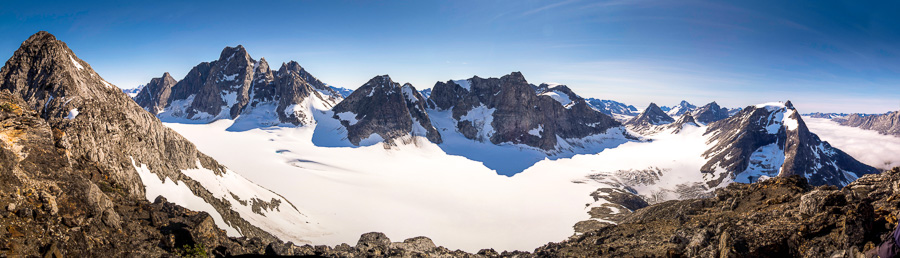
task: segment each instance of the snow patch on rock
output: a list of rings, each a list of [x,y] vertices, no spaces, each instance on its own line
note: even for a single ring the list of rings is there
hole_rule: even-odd
[[[70,110],[66,118],[67,119],[71,120],[76,118],[78,116],[79,112],[77,108],[75,108]]]
[[[69,57],[72,62],[77,69],[82,70],[85,68],[70,55]]]

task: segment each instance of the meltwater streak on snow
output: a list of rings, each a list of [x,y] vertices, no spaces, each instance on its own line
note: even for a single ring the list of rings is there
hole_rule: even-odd
[[[315,244],[355,243],[361,234],[373,231],[383,232],[393,239],[398,240],[424,235],[451,249],[462,249],[473,252],[483,248],[530,250],[551,241],[560,241],[572,235],[574,223],[590,218],[583,208],[593,200],[588,194],[597,188],[599,184],[574,184],[570,180],[583,178],[588,170],[555,170],[550,173],[524,173],[511,177],[501,176],[477,162],[458,156],[447,155],[440,148],[424,139],[419,139],[418,146],[402,145],[387,151],[380,144],[354,148],[326,148],[312,145],[313,127],[277,127],[236,132],[226,131],[232,121],[220,120],[207,125],[167,124],[196,144],[200,150],[214,157],[248,179],[284,196],[305,213],[314,218],[331,234],[308,237]],[[315,127],[328,124],[322,120]]]
[[[896,166],[900,166],[900,137],[879,134],[875,131],[846,126],[842,126],[835,122],[828,119],[820,118],[802,117],[810,131],[816,134],[823,140],[829,142],[832,146],[842,150],[858,160],[868,165],[881,169],[888,169]]]

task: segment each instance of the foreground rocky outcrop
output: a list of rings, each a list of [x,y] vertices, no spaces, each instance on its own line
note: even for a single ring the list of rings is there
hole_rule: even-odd
[[[800,176],[779,177],[752,184],[735,183],[716,191],[716,197],[710,198],[666,202],[639,209],[621,219],[618,225],[606,226],[559,243],[552,243],[537,249],[534,254],[538,256],[603,257],[834,257],[857,257],[884,241],[896,225],[900,202],[896,195],[900,193],[900,167],[883,173],[866,175],[843,188],[828,186],[812,187]]]

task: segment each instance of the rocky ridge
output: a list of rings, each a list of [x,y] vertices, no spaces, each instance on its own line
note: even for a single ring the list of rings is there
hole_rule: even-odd
[[[566,139],[580,139],[594,135],[604,134],[611,129],[622,125],[610,117],[594,110],[581,98],[564,85],[537,87],[532,87],[518,71],[498,78],[486,78],[475,77],[465,80],[438,82],[433,86],[428,108],[437,111],[449,111],[456,122],[456,130],[469,139],[497,144],[505,143],[520,144],[538,148],[548,152],[558,151]]]
[[[264,57],[257,61],[251,57],[242,45],[235,47],[227,47],[222,51],[218,60],[198,64],[181,80],[174,84],[166,76],[153,79],[149,85],[154,85],[154,81],[165,82],[159,87],[146,87],[136,99],[141,106],[164,120],[172,119],[177,120],[184,119],[205,122],[209,122],[219,119],[237,119],[241,117],[260,126],[267,126],[279,124],[308,125],[316,122],[312,116],[313,109],[328,109],[343,99],[341,94],[314,77],[294,61],[282,64],[278,70],[272,70]]]
[[[877,131],[882,134],[900,136],[900,111],[895,111],[877,115],[872,115],[852,114],[839,118],[833,118],[840,124],[846,126],[858,127],[864,129]]]

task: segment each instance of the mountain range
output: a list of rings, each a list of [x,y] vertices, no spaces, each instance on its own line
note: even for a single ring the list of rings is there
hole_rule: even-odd
[[[216,256],[253,254],[357,256],[516,256],[660,254],[664,246],[669,254],[791,253],[795,249],[814,256],[836,248],[857,249],[886,232],[873,226],[887,223],[847,213],[879,214],[885,200],[896,171],[882,173],[859,161],[822,140],[808,129],[791,101],[758,104],[730,110],[712,102],[699,108],[685,101],[667,110],[652,103],[643,111],[614,101],[582,98],[564,84],[530,84],[519,71],[496,78],[474,78],[437,82],[429,91],[419,91],[410,83],[399,83],[387,75],[376,76],[353,91],[326,85],[293,60],[272,71],[264,58],[253,59],[242,46],[226,47],[216,60],[197,64],[179,81],[166,72],[146,84],[133,98],[101,77],[60,40],[45,31],[30,36],[0,70],[0,182],[3,228],[0,249],[6,255],[41,254],[79,256],[164,256],[197,248]],[[667,161],[650,168],[598,172],[590,162],[588,179],[565,179],[565,183],[601,185],[585,208],[592,220],[574,225],[581,234],[564,242],[547,244],[530,253],[482,250],[475,254],[438,247],[424,236],[393,243],[382,233],[364,233],[355,246],[297,246],[327,233],[318,220],[283,196],[243,177],[264,170],[233,172],[163,123],[208,124],[226,120],[229,133],[241,134],[260,129],[275,134],[306,128],[319,134],[330,134],[350,147],[340,151],[373,151],[366,146],[381,145],[378,154],[416,157],[472,152],[459,155],[477,161],[478,149],[531,155],[538,170],[561,157],[573,157],[557,164],[565,176],[564,166],[582,166],[575,159],[618,154],[636,146],[677,146],[657,152],[685,154],[693,160],[674,162],[666,156],[647,154],[641,158]],[[897,111],[880,116],[850,117],[848,124],[895,135]],[[784,241],[768,243],[764,237],[749,239],[742,232],[761,234],[767,227],[791,229],[808,238],[799,239],[777,234]],[[666,242],[640,252],[629,252],[635,231],[656,243],[661,234]],[[328,182],[379,174],[372,171],[339,172],[333,167]],[[840,248],[830,242],[817,248],[808,246],[830,232],[839,235]],[[835,233],[834,216],[843,216],[842,231]],[[731,222],[744,218],[761,226],[748,229],[745,224]],[[297,159],[293,162],[332,166],[312,160]],[[271,156],[286,155],[287,150],[273,150]],[[766,216],[786,216],[781,220],[765,220]],[[423,173],[435,168],[415,167]],[[826,229],[798,225],[826,225]],[[867,192],[871,198],[858,201]],[[834,186],[848,187],[838,192]]]

